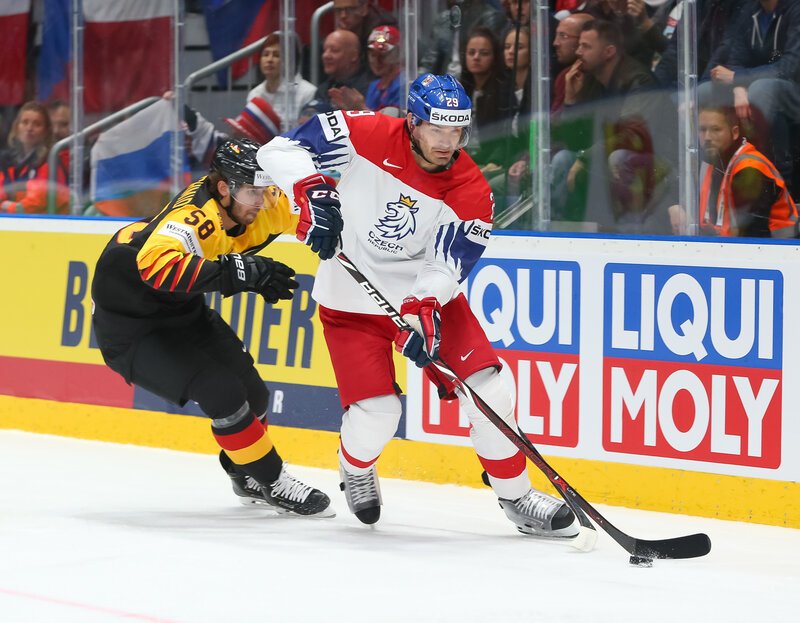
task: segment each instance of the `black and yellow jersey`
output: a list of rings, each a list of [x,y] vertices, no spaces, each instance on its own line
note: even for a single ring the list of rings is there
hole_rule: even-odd
[[[219,291],[221,267],[216,260],[222,255],[230,253],[256,253],[281,233],[294,233],[299,218],[291,212],[288,198],[276,187],[270,187],[265,195],[265,209],[260,210],[254,222],[246,226],[239,225],[228,231],[224,229],[219,205],[210,192],[206,176],[183,189],[156,217],[128,225],[117,232],[104,249],[98,261],[92,285],[92,297],[96,309],[133,319],[144,318],[162,318],[184,314],[204,304],[203,292]]]

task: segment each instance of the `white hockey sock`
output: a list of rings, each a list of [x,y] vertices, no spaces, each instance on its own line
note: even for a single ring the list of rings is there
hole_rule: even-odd
[[[479,457],[489,461],[509,461],[519,453],[517,447],[503,435],[495,425],[465,397],[460,399],[462,408],[469,418],[471,423],[470,438]],[[494,368],[487,368],[472,375],[465,380],[496,413],[514,429],[518,430],[514,415],[515,400],[511,389]],[[520,473],[514,474],[507,478],[493,476],[488,468],[489,481],[497,496],[506,499],[518,499],[531,488],[526,465]]]
[[[396,432],[402,410],[399,398],[395,395],[386,395],[358,401],[350,406],[343,416],[339,454],[340,461],[345,470],[354,474],[365,474],[375,462],[385,446]]]

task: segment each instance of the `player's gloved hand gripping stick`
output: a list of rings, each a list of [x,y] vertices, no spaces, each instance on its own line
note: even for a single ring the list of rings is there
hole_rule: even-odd
[[[401,318],[406,322],[406,328],[400,328],[395,348],[405,356],[414,361],[417,367],[422,368],[435,361],[439,358],[441,306],[435,297],[426,297],[421,301],[415,297],[409,296],[403,301],[400,311]]]
[[[519,449],[540,469],[560,494],[579,520],[581,526],[579,534],[571,543],[575,547],[583,551],[591,551],[596,540],[596,531],[589,518],[601,527],[620,545],[631,554],[631,561],[647,562],[653,559],[674,559],[700,557],[709,553],[711,546],[709,536],[701,533],[660,540],[646,540],[634,538],[615,527],[559,475],[547,462],[528,438],[513,429],[482,400],[480,396],[443,361],[431,358],[431,363],[454,383],[465,396]],[[392,306],[347,257],[343,252],[336,254],[337,260],[376,303],[392,320],[401,332],[412,330],[402,315]],[[434,352],[438,355],[438,342]],[[420,341],[424,338],[418,334]],[[426,357],[430,351],[425,350]]]

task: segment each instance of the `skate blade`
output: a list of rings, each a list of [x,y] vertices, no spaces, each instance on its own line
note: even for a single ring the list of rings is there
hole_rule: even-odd
[[[302,518],[319,519],[332,518],[336,516],[335,510],[330,506],[318,513],[308,515],[302,514],[270,504],[265,500],[260,500],[248,497],[239,497],[239,503],[246,507],[257,507],[264,510],[269,510],[281,516],[286,516]]]
[[[550,541],[561,541],[568,542],[579,538],[580,534],[560,535],[549,533],[544,533],[533,531],[532,529],[517,527],[518,532],[528,537]]]

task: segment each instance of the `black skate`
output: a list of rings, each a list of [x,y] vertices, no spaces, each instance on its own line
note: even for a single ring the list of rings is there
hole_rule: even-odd
[[[518,531],[524,534],[547,538],[561,539],[577,537],[579,531],[575,516],[569,507],[563,501],[532,488],[526,494],[516,500],[498,499],[499,503],[506,515],[517,527]]]
[[[273,482],[263,486],[253,478],[240,472],[225,453],[220,452],[220,462],[231,480],[233,490],[242,505],[261,505],[270,507],[282,513],[293,513],[306,516],[327,517],[335,517],[335,512],[330,506],[330,500],[328,496],[320,491],[299,481],[286,471],[286,464],[283,465],[279,477]]]
[[[380,507],[382,503],[378,477],[374,464],[367,473],[358,475],[347,472],[340,463],[340,473],[341,479],[340,488],[345,494],[349,509],[364,524],[374,524],[380,519]]]

